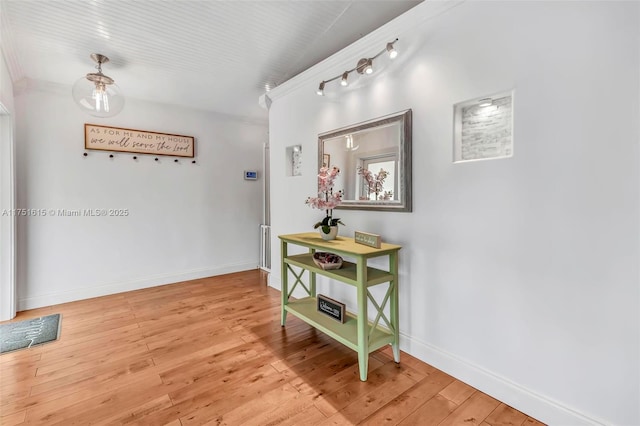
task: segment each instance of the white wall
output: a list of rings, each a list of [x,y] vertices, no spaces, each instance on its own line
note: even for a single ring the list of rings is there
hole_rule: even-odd
[[[314,152],[318,133],[409,108],[413,108],[413,213],[343,211],[339,215],[348,226],[341,228],[341,236],[352,236],[354,229],[382,234],[384,241],[403,245],[400,260],[400,317],[403,349],[543,421],[553,424],[640,424],[639,169],[639,16],[638,2],[467,2],[440,14],[431,11],[443,4],[425,2],[376,32],[270,93],[271,180],[273,188],[288,188],[272,192],[273,259],[279,259],[278,234],[307,232],[323,213],[304,206],[304,199],[315,192],[316,157],[305,155],[302,178],[286,178],[284,171],[284,147],[292,141],[303,144],[303,152]],[[511,159],[452,164],[453,104],[514,88],[515,92],[515,157]],[[393,64],[380,58],[377,72],[345,90],[327,83],[325,98],[314,94],[317,84],[351,67],[360,57],[373,54],[398,35],[400,55]],[[321,289],[354,306],[354,294],[323,281]],[[271,286],[280,287],[281,265],[273,261]]]
[[[261,170],[262,146],[267,137],[266,124],[257,124],[215,114],[128,99],[124,111],[111,119],[98,119],[86,115],[76,107],[67,88],[31,83],[16,96],[17,126],[18,207],[37,209],[129,209],[128,217],[26,217],[18,219],[18,287],[19,309],[25,309],[121,291],[255,268],[258,261],[262,193],[260,181],[245,181],[242,174],[245,169]],[[138,155],[137,161],[129,154],[117,154],[110,160],[108,153],[92,151],[84,158],[83,123],[90,123],[192,136],[196,138],[196,165],[186,158],[175,164],[172,158],[162,158],[156,163],[151,156]]]

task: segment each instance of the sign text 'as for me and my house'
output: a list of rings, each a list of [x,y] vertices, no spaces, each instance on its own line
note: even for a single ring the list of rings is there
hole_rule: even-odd
[[[194,148],[195,142],[194,137],[181,135],[167,134],[130,129],[105,126],[90,124],[85,124],[85,149],[112,151],[146,154],[185,157],[194,157]]]

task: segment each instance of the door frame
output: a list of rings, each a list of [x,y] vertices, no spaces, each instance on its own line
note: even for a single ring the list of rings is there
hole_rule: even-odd
[[[13,117],[5,107],[0,102],[0,321],[10,320],[16,316],[16,227],[15,202],[15,184],[16,180],[15,159],[15,147],[13,127]]]

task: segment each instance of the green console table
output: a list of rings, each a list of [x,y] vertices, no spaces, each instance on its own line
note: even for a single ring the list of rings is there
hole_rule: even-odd
[[[398,291],[398,253],[402,246],[383,243],[379,249],[356,243],[353,238],[342,237],[338,236],[335,240],[324,241],[317,232],[280,235],[281,244],[282,278],[281,325],[285,326],[287,313],[294,315],[319,330],[330,336],[358,353],[360,379],[366,382],[368,371],[368,358],[370,353],[388,344],[392,345],[395,362],[399,362]],[[346,313],[344,324],[317,311],[316,304],[316,274],[356,287],[358,308],[357,313]],[[344,261],[341,269],[331,270],[323,270],[315,265],[312,256],[315,251],[324,251],[355,259],[355,263]],[[387,271],[367,266],[367,259],[388,255],[389,266]],[[387,291],[381,303],[377,302],[371,294],[368,288],[389,282]],[[288,244],[306,247],[309,253],[292,255],[288,254]],[[299,284],[309,296],[300,299],[290,300],[293,292]],[[378,313],[373,321],[368,320],[367,305],[370,300]],[[290,288],[289,282],[289,271],[295,278],[295,284]],[[308,271],[308,281],[303,282],[304,271]],[[383,311],[389,303],[389,318]]]

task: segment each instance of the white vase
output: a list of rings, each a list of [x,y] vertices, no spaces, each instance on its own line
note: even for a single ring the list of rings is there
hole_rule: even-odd
[[[336,225],[334,226],[330,226],[330,231],[328,234],[323,231],[322,226],[319,229],[320,234],[324,241],[334,240],[335,239],[338,233],[338,226]]]

